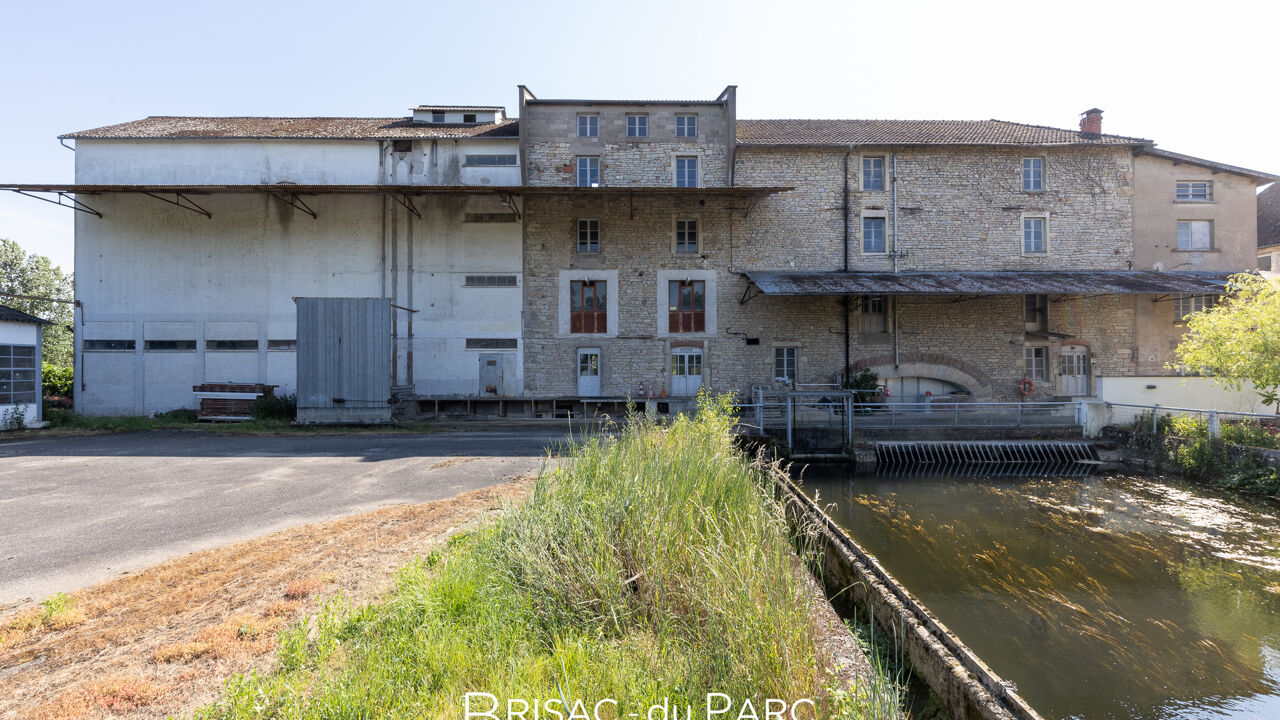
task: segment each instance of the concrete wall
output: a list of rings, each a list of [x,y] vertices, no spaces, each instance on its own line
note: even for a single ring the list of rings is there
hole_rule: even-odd
[[[495,196],[417,197],[423,219],[415,218],[394,202],[377,195],[318,196],[307,199],[318,215],[317,220],[271,197],[253,194],[214,195],[203,198],[212,220],[139,195],[111,194],[93,198],[106,217],[76,217],[76,296],[84,304],[77,312],[77,410],[92,414],[142,414],[196,406],[191,386],[205,381],[266,382],[291,393],[295,386],[294,352],[267,349],[270,340],[295,340],[294,296],[389,297],[395,304],[415,308],[411,343],[408,312],[397,311],[395,381],[425,394],[476,394],[479,385],[478,352],[465,350],[466,337],[520,337],[520,222],[464,223],[466,213],[510,213]],[[517,289],[464,288],[464,277],[473,274],[517,275]],[[133,351],[84,352],[84,339],[134,340]],[[146,340],[196,340],[196,350],[146,352]],[[207,340],[257,340],[258,350],[207,351]],[[523,367],[515,350],[508,393],[519,393]]]
[[[1257,413],[1274,413],[1274,408],[1262,404],[1256,391],[1250,383],[1246,383],[1240,390],[1233,390],[1218,384],[1214,378],[1203,377],[1135,376],[1131,377],[1105,377],[1099,379],[1098,399],[1104,402],[1143,405],[1151,405]]]
[[[1257,204],[1256,185],[1252,179],[1186,164],[1175,164],[1170,160],[1143,154],[1134,159],[1134,268],[1144,270],[1155,268],[1166,270],[1241,271],[1256,268],[1257,236]],[[1213,251],[1177,251],[1177,224],[1178,220],[1213,220]],[[1180,202],[1176,200],[1176,183],[1181,180],[1213,182],[1213,202]]]
[[[517,138],[497,140],[460,140],[440,139],[412,141],[410,152],[395,152],[390,147],[387,153],[385,182],[393,184],[442,185],[520,186],[519,148]],[[466,155],[511,155],[516,157],[516,164],[503,166],[467,164]]]
[[[42,395],[41,366],[41,327],[35,324],[7,322],[0,321],[0,345],[23,345],[36,347],[35,383],[37,402],[33,403],[10,404],[0,403],[0,425],[2,427],[5,415],[16,410],[23,414],[25,426],[34,427],[41,421],[42,406],[40,399]]]
[[[729,148],[735,133],[728,125],[729,113],[723,105],[711,104],[562,105],[533,103],[524,107],[520,130],[525,136],[527,157],[526,182],[538,186],[576,186],[576,156],[601,156],[601,186],[647,186],[670,187],[675,185],[675,157],[680,156],[699,156],[699,186],[714,187],[729,185]],[[675,137],[676,114],[698,115],[698,137],[691,138]],[[647,114],[649,137],[626,137],[626,117],[630,114]],[[581,114],[599,115],[599,137],[577,137],[577,117]]]

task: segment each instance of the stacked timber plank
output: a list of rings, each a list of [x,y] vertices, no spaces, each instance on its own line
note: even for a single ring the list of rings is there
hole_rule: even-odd
[[[274,394],[276,385],[228,383],[206,383],[192,387],[201,404],[197,412],[198,419],[206,421],[244,421],[253,419],[253,406],[256,399],[268,394]]]

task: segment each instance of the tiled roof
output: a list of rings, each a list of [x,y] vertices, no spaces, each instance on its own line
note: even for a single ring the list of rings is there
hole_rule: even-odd
[[[438,105],[420,105],[414,109],[418,111],[466,112],[505,112],[505,107],[501,106],[460,106]]]
[[[40,318],[7,306],[0,305],[0,321],[45,325],[50,323]]]
[[[71,139],[198,139],[225,138],[256,139],[276,138],[289,139],[387,139],[514,138],[518,136],[518,121],[510,120],[495,124],[415,123],[406,118],[309,117],[303,118],[265,117],[187,117],[153,116],[135,121],[67,134],[59,137]]]
[[[1268,247],[1280,245],[1280,183],[1275,183],[1258,195],[1257,200],[1258,209],[1257,214],[1257,239],[1259,247]]]
[[[1078,131],[996,120],[960,121],[778,119],[774,120],[738,120],[737,140],[742,145],[851,145],[874,146],[907,145],[991,145],[1014,146],[1089,145],[1151,145],[1150,140],[1112,135],[1086,135]]]

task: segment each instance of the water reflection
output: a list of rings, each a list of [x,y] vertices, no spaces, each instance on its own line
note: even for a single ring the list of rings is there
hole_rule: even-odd
[[[852,476],[811,468],[804,474],[805,486],[852,535],[1003,677],[1016,683],[1021,694],[1046,717],[1111,718],[1280,717],[1280,506],[1222,497],[1175,482],[1129,477],[992,478]]]

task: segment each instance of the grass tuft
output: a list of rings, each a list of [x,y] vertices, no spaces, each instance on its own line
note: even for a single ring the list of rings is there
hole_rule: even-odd
[[[495,524],[454,538],[443,552],[399,569],[393,594],[382,603],[356,608],[338,596],[315,617],[303,619],[280,633],[277,671],[236,676],[228,683],[223,700],[198,712],[201,719],[346,717],[458,717],[466,691],[490,692],[499,698],[615,698],[619,718],[663,702],[702,708],[710,691],[738,698],[816,699],[822,716],[862,716],[853,702],[836,706],[820,657],[812,596],[804,589],[783,512],[767,490],[763,471],[743,457],[732,445],[733,418],[727,407],[704,398],[697,419],[683,416],[666,426],[635,418],[615,437],[593,437],[578,445],[558,470],[544,472],[523,505],[507,509]]]

